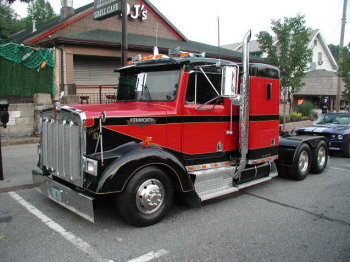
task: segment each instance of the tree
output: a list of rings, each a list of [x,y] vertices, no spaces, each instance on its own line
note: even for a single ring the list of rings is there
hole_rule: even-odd
[[[333,56],[338,63],[339,59],[339,45],[335,45],[332,44],[328,45],[328,46]]]
[[[29,4],[27,10],[28,14],[27,21],[28,19],[28,23],[30,26],[35,19],[36,24],[40,24],[53,18],[56,16],[51,5],[48,1],[42,0],[34,0],[33,2]]]
[[[343,91],[343,95],[345,96],[348,101],[350,101],[350,43],[348,46],[341,49],[340,52],[340,60],[338,64],[338,76],[341,77],[345,85],[345,90]]]
[[[0,0],[0,42],[6,42],[11,40],[10,35],[15,32],[11,31],[11,26],[17,17],[17,15],[10,4],[5,0]]]
[[[304,84],[302,80],[308,67],[312,53],[312,50],[308,48],[310,34],[311,28],[306,28],[305,23],[304,16],[299,14],[295,17],[287,18],[286,16],[283,21],[279,20],[272,20],[272,25],[271,29],[276,36],[274,39],[267,31],[261,31],[257,36],[260,49],[268,54],[265,62],[278,67],[281,73],[281,81],[282,87],[289,88],[287,96],[289,101],[291,101],[291,93],[297,93]]]
[[[21,2],[28,3],[32,2],[34,0],[20,0]],[[11,4],[15,2],[17,0],[7,0],[8,3]]]

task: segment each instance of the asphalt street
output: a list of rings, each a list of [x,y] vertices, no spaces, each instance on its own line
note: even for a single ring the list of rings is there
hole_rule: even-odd
[[[158,224],[144,228],[137,228],[130,226],[120,219],[113,208],[113,202],[101,203],[96,207],[96,223],[92,224],[46,198],[34,188],[30,188],[0,193],[0,245],[1,261],[111,261],[268,261],[350,261],[350,171],[350,161],[333,153],[330,165],[322,175],[309,175],[306,180],[298,182],[280,178],[276,178],[268,182],[248,188],[234,194],[205,202],[201,208],[193,209],[177,202],[168,216]],[[31,156],[36,161],[33,151],[27,151],[31,155],[20,159],[27,161]],[[30,169],[32,164],[22,166],[24,175]],[[5,162],[10,158],[5,154]]]

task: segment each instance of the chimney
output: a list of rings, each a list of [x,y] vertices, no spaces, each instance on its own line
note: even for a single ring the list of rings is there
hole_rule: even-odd
[[[75,11],[73,7],[73,0],[61,0],[61,10],[60,12],[61,20],[63,20],[75,14]]]
[[[37,30],[36,25],[36,21],[34,18],[32,21],[32,32],[36,32]]]

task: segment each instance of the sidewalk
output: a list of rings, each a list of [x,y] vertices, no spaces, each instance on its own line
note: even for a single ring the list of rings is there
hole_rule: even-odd
[[[32,188],[38,185],[33,184],[31,172],[35,169],[38,161],[37,143],[14,145],[4,146],[4,143],[2,143],[2,153],[3,175],[4,180],[0,180],[0,193],[3,192],[13,191],[23,189]],[[26,140],[22,141],[26,143]]]

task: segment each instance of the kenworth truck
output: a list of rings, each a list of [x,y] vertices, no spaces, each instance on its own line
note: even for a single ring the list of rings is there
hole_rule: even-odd
[[[280,72],[278,68],[265,64],[249,63],[248,46],[250,35],[249,31],[245,37],[242,64],[216,59],[200,57],[190,53],[180,52],[180,57],[165,56],[158,54],[118,69],[119,79],[116,102],[109,104],[92,104],[62,105],[55,103],[54,108],[41,112],[41,141],[38,146],[39,156],[38,170],[33,170],[33,181],[41,182],[40,191],[49,198],[94,223],[94,201],[105,196],[114,197],[116,208],[123,219],[135,226],[149,226],[162,220],[171,207],[175,197],[192,207],[199,207],[203,201],[232,193],[267,180],[279,175],[302,181],[310,172],[322,173],[326,166],[328,157],[328,146],[325,138],[316,136],[279,137]]]

